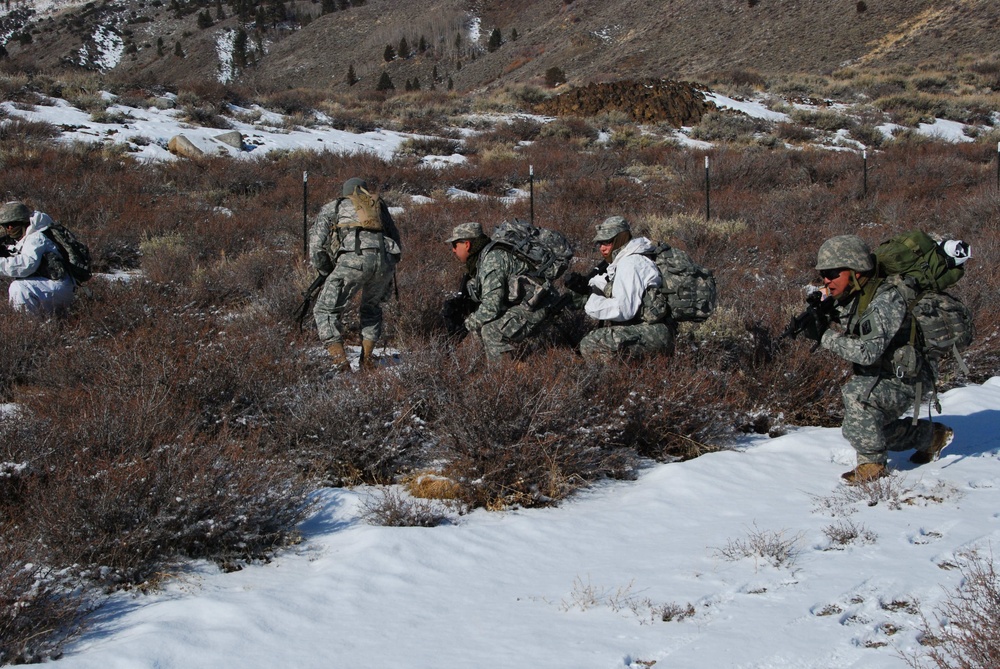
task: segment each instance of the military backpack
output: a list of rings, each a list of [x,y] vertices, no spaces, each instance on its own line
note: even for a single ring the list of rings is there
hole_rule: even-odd
[[[61,262],[63,268],[78,284],[89,280],[92,276],[90,251],[88,247],[63,225],[55,223],[41,232],[58,247],[62,255]],[[62,278],[55,275],[60,273],[55,266],[60,263],[50,262],[49,267],[50,278]]]
[[[339,224],[343,227],[355,227],[371,231],[382,231],[384,227],[383,214],[384,204],[380,196],[372,193],[360,186],[355,189],[354,193],[347,197],[355,207],[358,222],[347,224]]]
[[[573,256],[572,246],[563,234],[554,230],[537,226],[523,220],[515,219],[501,223],[494,231],[491,244],[487,248],[497,245],[509,250],[530,264],[536,278],[553,281],[560,277],[568,267]]]
[[[909,345],[919,351],[925,359],[935,362],[948,355],[953,355],[962,371],[968,374],[968,369],[960,355],[972,342],[974,334],[972,313],[959,299],[944,291],[965,276],[964,260],[969,256],[968,246],[961,242],[958,258],[948,254],[942,245],[921,230],[914,230],[897,235],[879,245],[874,252],[878,277],[900,275],[914,288],[916,296],[908,302],[911,324]],[[894,360],[897,373],[903,376],[914,376],[919,370],[919,362],[912,360]],[[907,356],[906,351],[897,356]]]
[[[717,287],[713,272],[694,261],[688,253],[661,242],[650,255],[655,262],[662,276],[662,285],[660,290],[665,296],[670,307],[671,318],[677,322],[703,322],[712,314],[717,305]]]
[[[524,301],[529,307],[536,308],[543,303],[545,297],[554,294],[552,283],[566,271],[573,257],[572,247],[565,235],[552,229],[536,226],[529,222],[518,219],[502,222],[493,232],[492,241],[481,251],[484,255],[497,246],[508,250],[526,262],[533,269],[526,275],[510,277],[507,297],[513,302]]]

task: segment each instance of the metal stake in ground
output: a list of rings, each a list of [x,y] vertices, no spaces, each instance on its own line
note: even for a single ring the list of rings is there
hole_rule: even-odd
[[[529,192],[530,214],[530,221],[533,226],[534,224],[534,202],[533,179],[533,165],[529,165]]]
[[[862,154],[863,160],[863,196],[867,196],[868,182],[868,172],[867,155],[867,151],[863,150]]]
[[[709,158],[706,154],[705,159],[705,200],[706,198],[705,217],[706,221],[710,220],[710,183],[709,162]]]
[[[303,249],[304,259],[308,260],[308,227],[307,223],[308,177],[308,172],[304,170],[303,175]]]

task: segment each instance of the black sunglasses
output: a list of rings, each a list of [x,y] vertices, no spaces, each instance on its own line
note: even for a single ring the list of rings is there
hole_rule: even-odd
[[[824,269],[819,272],[821,278],[829,280],[836,280],[839,276],[846,268],[836,268],[834,269]]]

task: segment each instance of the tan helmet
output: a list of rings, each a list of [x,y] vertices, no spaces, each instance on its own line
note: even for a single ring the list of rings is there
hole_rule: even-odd
[[[867,244],[859,237],[855,235],[841,235],[826,240],[818,250],[816,269],[820,271],[831,269],[837,269],[846,268],[860,272],[868,272],[875,268],[871,251]]]

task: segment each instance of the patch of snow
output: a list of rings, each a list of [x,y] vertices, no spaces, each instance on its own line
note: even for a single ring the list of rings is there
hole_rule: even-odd
[[[219,59],[219,68],[218,81],[222,83],[228,83],[232,80],[234,75],[233,64],[233,48],[237,32],[232,29],[227,29],[218,32],[216,39],[216,52]]]

